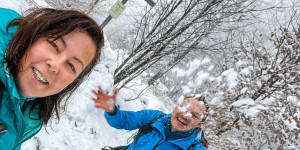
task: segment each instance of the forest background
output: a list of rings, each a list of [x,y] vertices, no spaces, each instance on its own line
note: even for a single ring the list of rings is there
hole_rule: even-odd
[[[105,46],[101,60],[88,79],[77,91],[68,104],[68,108],[59,122],[55,119],[36,136],[24,143],[21,150],[86,149],[100,149],[105,146],[112,146],[127,145],[127,140],[134,132],[113,129],[106,122],[103,116],[103,111],[95,108],[91,99],[92,95],[91,90],[100,85],[109,93],[115,88],[120,89],[117,99],[118,106],[124,110],[158,109],[168,114],[186,96],[193,94],[200,94],[206,97],[210,107],[209,116],[204,126],[210,149],[300,149],[300,61],[300,43],[299,10],[300,2],[296,0],[174,0],[155,0],[156,4],[153,8],[143,0],[127,1],[125,11],[116,19],[112,19],[103,30],[106,36]],[[47,7],[80,10],[88,14],[101,24],[108,15],[108,11],[116,1],[108,0],[1,0],[0,6],[13,9],[22,14],[28,9],[35,7]]]

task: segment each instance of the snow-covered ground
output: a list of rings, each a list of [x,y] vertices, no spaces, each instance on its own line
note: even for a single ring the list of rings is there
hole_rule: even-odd
[[[27,10],[29,7],[28,3],[24,0],[1,0],[0,3],[0,7],[5,8],[9,8],[14,10],[18,12],[19,13],[21,13]]]
[[[91,90],[96,88],[100,85],[106,92],[112,92],[113,88],[113,75],[117,63],[115,51],[111,47],[107,40],[103,49],[101,60],[89,77],[78,89],[69,101],[67,112],[62,116],[58,124],[56,119],[51,122],[53,123],[40,131],[36,136],[25,142],[22,146],[21,150],[31,150],[35,149],[44,150],[63,150],[67,149],[78,150],[89,150],[100,149],[105,146],[113,146],[127,145],[127,140],[135,131],[116,130],[108,125],[104,117],[103,110],[94,107],[94,102],[90,99],[93,97]],[[202,87],[206,81],[217,83],[220,82],[224,84],[226,88],[235,90],[238,83],[239,74],[246,76],[250,74],[251,68],[246,67],[239,71],[229,68],[222,73],[221,76],[215,76],[211,73],[215,70],[210,58],[206,57],[201,60],[192,60],[187,63],[185,67],[181,68],[177,66],[170,71],[179,78],[188,78],[196,70],[200,68],[199,66],[206,64],[208,67],[199,70],[195,79],[189,80],[178,86],[183,90],[183,94],[192,93],[198,87]],[[172,88],[164,85],[160,82],[149,88],[140,77],[133,82],[137,83],[131,90],[127,89],[120,90],[117,99],[117,105],[123,110],[132,110],[134,111],[144,109],[158,109],[166,113],[170,113],[175,105],[171,102],[165,104],[152,94],[153,88],[160,91],[167,91]],[[255,116],[261,110],[266,110],[267,108],[253,100],[249,98],[240,98],[229,106],[240,107],[239,111],[248,116]],[[9,8],[13,9],[21,14],[32,6],[27,3],[33,1],[39,6],[46,7],[51,7],[42,0],[0,0],[0,7]],[[264,14],[265,20],[272,20],[273,16],[278,15],[280,19],[269,23],[269,25],[262,21],[258,21],[265,26],[259,25],[262,32],[266,27],[266,31],[273,31],[273,22],[284,25],[281,18],[286,16],[280,13]],[[225,93],[221,90],[208,101],[210,105],[221,107],[227,101],[221,101],[220,97]],[[118,31],[122,30],[120,26],[125,27],[119,22],[112,20],[106,29],[109,33],[109,29]],[[230,135],[222,138],[238,144],[240,142],[236,138],[240,132],[231,132]],[[215,139],[219,139],[219,141],[212,143],[211,149],[216,149],[215,146],[225,149],[224,144],[219,142],[222,137],[210,134]],[[296,122],[285,122],[290,129],[298,128]],[[294,97],[289,97],[289,101],[294,101],[295,105],[299,106],[299,100]],[[147,89],[137,100],[135,98],[139,92],[145,89]],[[243,94],[249,90],[246,86],[239,91]],[[240,61],[236,63],[237,67],[242,66],[244,62]],[[183,98],[181,95],[176,102],[180,102]],[[264,103],[271,103],[274,99],[270,99]],[[289,139],[289,141],[296,141],[296,139]],[[290,146],[289,149],[298,149]],[[294,115],[299,117],[299,112]],[[97,21],[102,20],[98,16]],[[257,26],[253,26],[255,32]],[[136,100],[125,101],[129,99],[134,99]],[[260,130],[252,128],[259,132]],[[143,74],[140,76],[148,76]],[[211,109],[210,113],[214,113]],[[270,2],[275,3],[273,0]]]

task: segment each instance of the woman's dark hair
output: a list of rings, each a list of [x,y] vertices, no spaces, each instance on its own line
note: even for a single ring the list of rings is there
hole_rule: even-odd
[[[64,111],[66,106],[61,104],[64,98],[69,98],[75,90],[84,80],[86,76],[90,73],[93,68],[98,62],[100,58],[101,50],[104,44],[104,38],[102,30],[92,18],[81,12],[74,10],[60,10],[48,8],[42,8],[40,9],[33,9],[29,10],[30,13],[24,17],[19,18],[12,21],[8,24],[6,29],[8,33],[8,28],[15,25],[18,25],[18,28],[12,39],[9,44],[5,57],[5,61],[7,64],[7,68],[11,74],[16,78],[21,59],[24,55],[27,48],[31,46],[37,40],[42,37],[54,38],[53,42],[54,41],[71,32],[77,28],[80,28],[90,36],[93,40],[96,45],[96,51],[95,56],[90,63],[79,75],[71,84],[66,87],[60,92],[54,95],[49,96],[40,98],[36,98],[32,103],[31,111],[37,106],[39,109],[39,119],[43,121],[44,124],[47,124],[50,118],[55,114],[58,119],[60,118],[59,116],[61,109]]]

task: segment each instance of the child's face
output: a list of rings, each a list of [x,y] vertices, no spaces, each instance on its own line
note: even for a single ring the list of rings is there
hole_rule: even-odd
[[[56,94],[63,90],[66,87],[75,80],[75,79],[87,66],[91,62],[95,55],[96,50],[96,46],[94,42],[90,36],[86,33],[77,28],[72,32],[53,42],[50,41],[53,39],[42,38],[38,39],[35,43],[26,50],[25,54],[22,58],[19,67],[19,71],[17,74],[17,84],[19,89],[23,96],[30,98],[31,97],[43,97]]]

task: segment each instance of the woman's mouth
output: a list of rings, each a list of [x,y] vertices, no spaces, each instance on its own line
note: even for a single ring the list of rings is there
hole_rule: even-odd
[[[33,72],[36,79],[41,82],[47,84],[48,84],[48,81],[44,78],[46,77],[43,77],[39,71],[34,68],[33,67]]]

